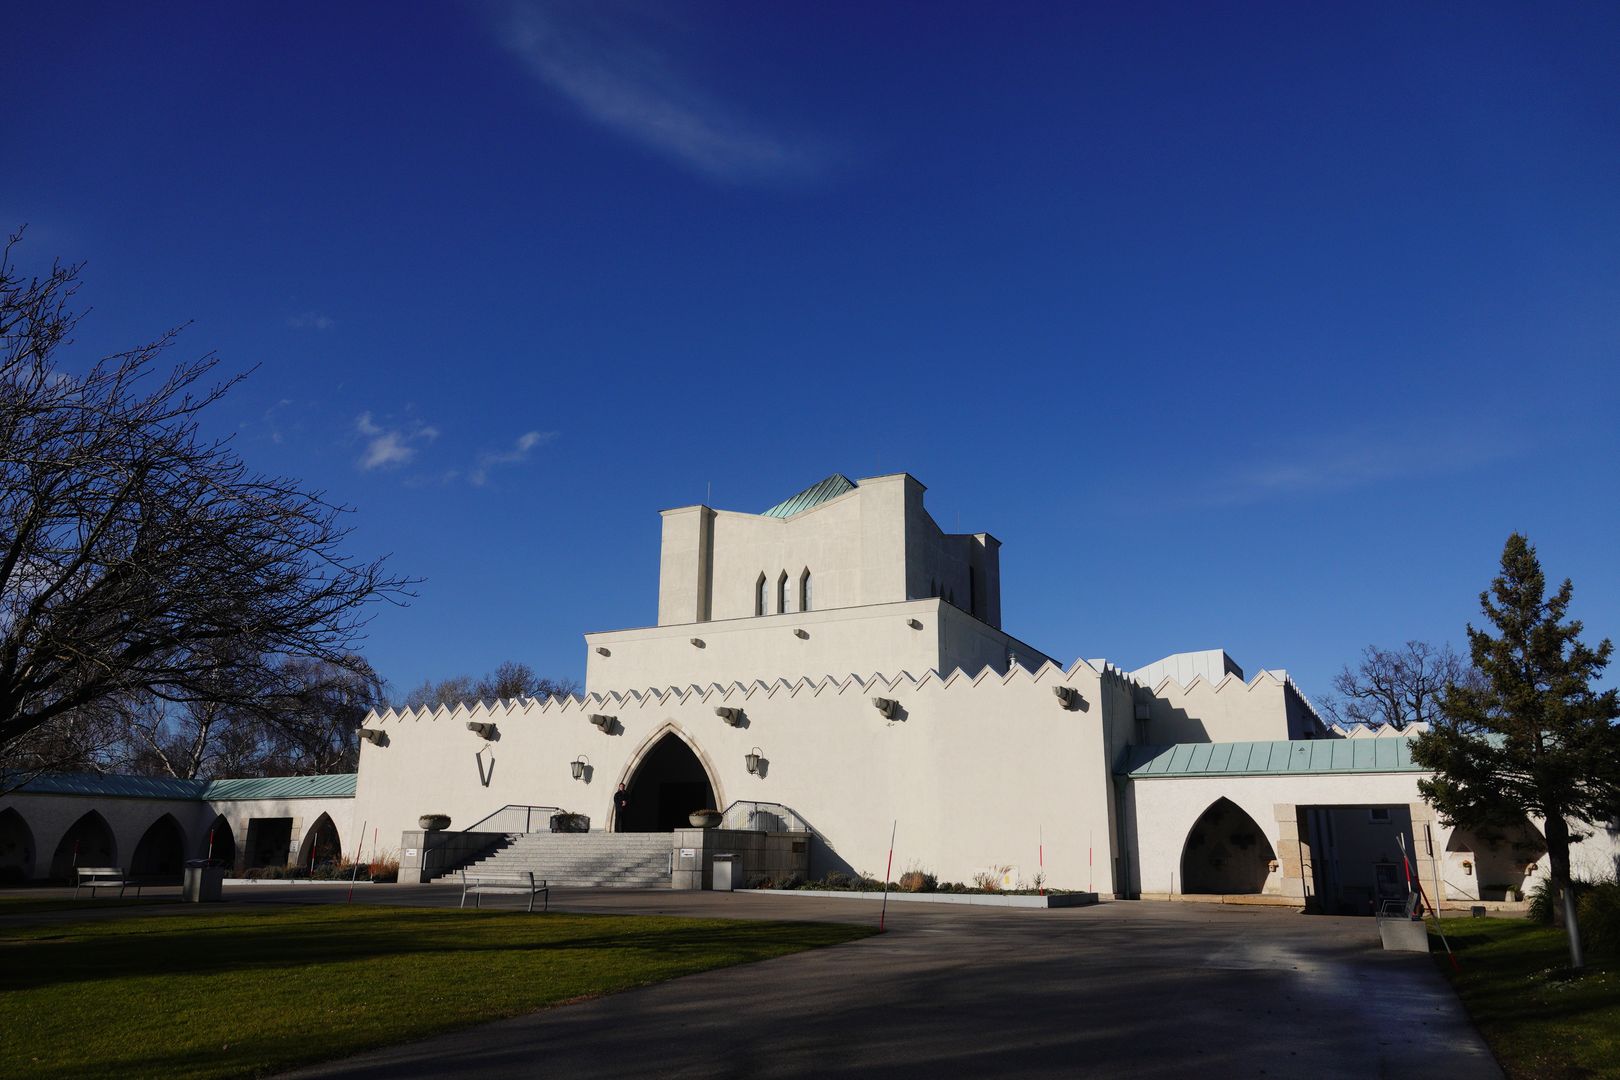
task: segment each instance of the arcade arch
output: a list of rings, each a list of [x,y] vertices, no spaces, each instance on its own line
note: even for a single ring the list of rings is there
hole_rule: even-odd
[[[117,866],[117,848],[112,830],[99,812],[92,810],[82,816],[66,831],[56,847],[52,860],[50,877],[60,880],[67,880],[73,877],[73,869],[78,866]]]
[[[181,881],[185,855],[184,834],[177,820],[170,814],[165,814],[150,825],[138,842],[130,861],[129,872],[133,877],[169,883]]]
[[[1277,857],[1263,830],[1244,810],[1223,796],[1209,806],[1194,823],[1185,841],[1181,862],[1181,892],[1188,894],[1261,894]]]
[[[32,831],[20,813],[14,807],[0,811],[0,884],[18,884],[31,878],[33,874],[36,847]]]

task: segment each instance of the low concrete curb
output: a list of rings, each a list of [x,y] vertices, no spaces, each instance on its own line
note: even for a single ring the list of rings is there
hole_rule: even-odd
[[[332,885],[347,886],[351,884],[373,885],[378,883],[363,878],[352,882],[347,879],[269,879],[225,878],[221,884],[236,886],[289,886]]]
[[[919,893],[891,892],[887,895],[890,902],[908,902],[1026,908],[1064,908],[1086,906],[1098,903],[1098,895],[1094,893],[1068,893],[1043,896],[1027,895],[957,893]],[[818,890],[787,890],[741,889],[733,891],[757,895],[881,901],[885,894],[881,892]]]

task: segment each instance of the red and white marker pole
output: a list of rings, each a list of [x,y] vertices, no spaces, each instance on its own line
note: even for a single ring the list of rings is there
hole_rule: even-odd
[[[880,913],[880,932],[884,932],[886,920],[886,908],[890,877],[892,876],[892,861],[894,841],[897,830],[897,818],[891,828],[891,841],[886,869],[883,901]]]
[[[363,847],[364,826],[367,822],[363,822],[360,838],[357,844],[357,850],[354,864],[351,876],[351,887],[348,894],[347,903],[352,904],[354,890],[355,880],[357,876],[360,857]]]
[[[1040,870],[1041,886],[1039,893],[1042,897],[1046,896],[1044,869],[1044,845],[1043,826],[1038,832],[1038,862]]]

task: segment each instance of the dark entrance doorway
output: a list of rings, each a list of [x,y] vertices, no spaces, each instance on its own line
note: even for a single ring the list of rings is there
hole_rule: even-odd
[[[707,772],[695,753],[678,735],[671,732],[664,735],[644,756],[627,783],[628,804],[616,814],[615,832],[661,832],[689,826],[688,815],[694,810],[714,807],[715,793]]]
[[[288,865],[292,831],[292,818],[252,818],[249,823],[245,840],[246,848],[245,870],[260,867],[279,867]]]

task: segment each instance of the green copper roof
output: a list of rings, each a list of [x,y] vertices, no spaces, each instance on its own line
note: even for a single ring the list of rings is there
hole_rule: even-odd
[[[196,801],[284,798],[351,797],[355,794],[356,774],[313,776],[225,779],[209,781],[108,774],[47,774],[36,777],[21,788],[25,793]]]
[[[831,476],[764,511],[762,516],[788,518],[814,508],[855,489],[858,485],[842,474],[835,473]]]
[[[203,797],[209,800],[242,799],[353,797],[356,789],[357,773],[325,775],[282,777],[222,779],[209,782]]]
[[[1134,779],[1192,776],[1285,775],[1346,773],[1415,772],[1426,771],[1411,760],[1409,738],[1375,738],[1363,739],[1288,740],[1222,743],[1183,743],[1166,747],[1134,746],[1130,748],[1124,773]]]

